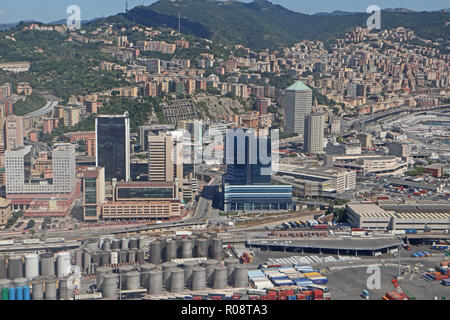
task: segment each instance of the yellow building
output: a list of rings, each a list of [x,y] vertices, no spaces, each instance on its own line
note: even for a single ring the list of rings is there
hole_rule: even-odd
[[[6,225],[7,221],[9,220],[11,216],[12,210],[11,202],[9,200],[2,198],[0,198],[0,225]]]

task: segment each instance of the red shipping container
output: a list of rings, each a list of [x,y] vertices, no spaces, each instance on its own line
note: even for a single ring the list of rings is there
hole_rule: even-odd
[[[305,300],[305,295],[301,294],[298,294],[297,296],[297,300]]]
[[[289,296],[291,296],[295,294],[294,290],[286,290],[286,294]]]

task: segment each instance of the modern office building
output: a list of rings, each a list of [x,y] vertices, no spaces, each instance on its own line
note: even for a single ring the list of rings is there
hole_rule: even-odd
[[[104,168],[92,167],[88,167],[82,174],[83,203],[83,221],[97,221],[101,214],[101,206],[105,201],[105,183]]]
[[[151,135],[159,135],[159,133],[164,133],[170,131],[175,130],[175,125],[171,124],[171,125],[158,124],[156,125],[147,125],[139,126],[138,131],[139,140],[141,148],[141,152],[142,151],[148,150],[148,136]]]
[[[389,150],[389,154],[392,155],[399,157],[406,158],[410,156],[411,152],[411,148],[409,145],[399,142],[393,142],[388,145]]]
[[[360,155],[361,153],[361,144],[357,143],[328,143],[325,149],[326,154],[345,155]]]
[[[105,220],[132,219],[169,219],[181,216],[181,204],[180,200],[177,196],[177,187],[175,183],[171,182],[120,182],[115,185],[113,193],[113,201],[108,201],[101,205],[102,217]]]
[[[271,139],[269,136],[259,135],[252,129],[227,129],[225,145],[225,163],[227,167],[227,171],[225,177],[225,183],[233,185],[271,184],[272,164]]]
[[[237,211],[273,210],[289,210],[291,206],[292,196],[292,186],[288,185],[224,185],[224,212]]]
[[[304,134],[304,126],[305,116],[311,113],[312,107],[312,90],[300,81],[298,81],[286,89],[285,98],[286,103],[285,104],[285,133],[290,134]]]
[[[105,167],[105,180],[110,181],[115,178],[119,181],[130,181],[130,120],[127,112],[123,115],[98,115],[95,122],[96,140],[96,167]]]
[[[323,113],[312,113],[305,116],[304,139],[304,148],[306,153],[315,154],[323,153],[324,134],[325,126],[325,117]]]

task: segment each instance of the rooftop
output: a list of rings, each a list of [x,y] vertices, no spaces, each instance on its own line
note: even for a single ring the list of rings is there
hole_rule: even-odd
[[[312,90],[302,82],[301,81],[297,81],[286,89],[287,90],[295,91],[299,91]]]

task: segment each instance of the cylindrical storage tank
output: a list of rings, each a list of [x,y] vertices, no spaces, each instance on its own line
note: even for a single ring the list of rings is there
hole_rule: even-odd
[[[137,262],[136,261],[136,250],[129,250],[128,253],[128,262],[133,263]]]
[[[27,301],[30,300],[30,287],[28,286],[24,286],[26,287],[22,287],[24,288],[23,295],[23,300]]]
[[[139,236],[138,245],[138,249],[140,250],[144,250],[145,247],[147,242],[147,238],[143,236],[141,236],[140,238]]]
[[[248,286],[248,267],[247,267],[243,265],[238,265],[235,267],[234,274],[234,287],[237,288],[247,288]]]
[[[209,240],[204,238],[201,238],[197,240],[197,249],[196,256],[199,257],[208,257],[209,247]]]
[[[16,287],[16,300],[23,300],[23,293],[24,287]]]
[[[2,255],[0,255],[0,279],[6,279],[7,277],[7,267],[6,256]]]
[[[9,289],[8,300],[16,300],[16,288],[14,287],[10,287]]]
[[[191,240],[192,244],[192,257],[196,256],[197,252],[197,245],[198,237],[194,235],[193,235],[188,238]]]
[[[69,300],[68,295],[68,289],[67,282],[67,278],[60,278],[58,282],[58,296],[60,300]]]
[[[127,279],[126,275],[128,272],[135,271],[135,267],[130,265],[119,266],[120,282],[120,288],[123,289],[126,287],[126,279]]]
[[[12,280],[13,280],[17,278],[23,278],[23,261],[21,256],[13,256],[9,258],[8,263],[8,278]]]
[[[71,269],[70,253],[68,252],[59,252],[57,255],[57,274],[58,278],[66,277],[66,276],[70,275]]]
[[[101,266],[105,266],[110,264],[111,263],[110,259],[111,261],[111,251],[104,251],[101,256]]]
[[[117,299],[118,295],[119,280],[119,276],[116,274],[106,274],[103,279],[102,293],[104,298],[108,298]]]
[[[141,286],[147,289],[149,289],[149,273],[154,270],[156,269],[156,265],[151,264],[147,263],[145,263],[141,265]]]
[[[5,287],[1,289],[1,300],[8,300],[9,296],[9,288],[7,287]]]
[[[55,267],[54,254],[52,253],[44,253],[46,254],[41,254],[41,266],[40,271],[42,276],[55,276]]]
[[[112,268],[108,267],[100,267],[98,268],[97,269],[97,290],[101,290],[103,282],[104,277],[106,274],[110,274],[113,272]]]
[[[213,287],[214,283],[214,276],[215,268],[218,262],[216,260],[210,259],[203,262],[203,266],[205,267],[206,273],[206,279],[207,285],[211,288]]]
[[[182,258],[184,259],[188,258],[192,258],[192,240],[188,239],[184,239],[182,242]]]
[[[119,251],[117,250],[115,250],[111,252],[111,259],[110,263],[114,265],[114,264],[118,264],[119,262]]]
[[[90,266],[91,264],[91,260],[92,258],[91,253],[85,250],[84,252],[83,250],[83,271],[89,271]]]
[[[136,253],[136,262],[140,264],[143,264],[145,261],[145,252],[142,250],[137,250]]]
[[[211,254],[211,258],[219,261],[223,260],[223,240],[219,238],[213,238],[210,246]]]
[[[205,290],[206,286],[206,269],[201,267],[197,267],[193,269],[192,282],[192,291],[201,291]]]
[[[128,252],[125,250],[121,250],[119,253],[119,263],[124,263],[128,262]]]
[[[162,265],[163,277],[163,284],[167,291],[169,291],[171,282],[170,280],[171,276],[171,271],[177,268],[177,264],[169,262],[167,262]]]
[[[136,290],[140,288],[140,273],[137,271],[131,271],[126,274],[126,290]]]
[[[184,290],[184,270],[180,269],[173,269],[171,273],[171,284],[170,291],[173,293],[180,292]]]
[[[96,264],[98,266],[102,265],[101,264],[101,252],[97,251],[93,252],[92,253],[92,264]]]
[[[98,249],[102,250],[104,246],[104,244],[105,238],[99,238],[98,245]]]
[[[82,251],[81,249],[77,249],[76,251],[75,249],[75,265],[80,268],[81,271],[83,265],[82,264]]]
[[[25,276],[26,278],[31,280],[35,277],[39,276],[39,258],[37,254],[27,254],[25,257]]]
[[[194,261],[188,261],[183,264],[184,276],[185,284],[186,288],[191,288],[192,285],[192,281],[193,269],[198,266],[198,262]]]
[[[153,295],[161,294],[163,286],[163,272],[159,270],[154,270],[149,273],[149,294],[155,294]]]
[[[115,250],[120,249],[121,241],[118,239],[113,239],[111,247],[114,251]]]
[[[217,266],[215,267],[214,278],[214,289],[225,289],[227,286],[227,268],[222,266]]]
[[[111,239],[108,238],[104,240],[103,246],[103,250],[107,251],[111,250]]]
[[[231,258],[227,258],[229,259],[225,259],[225,266],[227,269],[227,280],[228,284],[233,285],[234,281],[234,270],[237,264],[238,266],[239,262],[237,259]]]
[[[43,300],[44,296],[43,289],[43,284],[42,280],[37,280],[32,283],[32,300]]]
[[[154,241],[150,243],[150,262],[157,265],[161,264],[161,242],[159,241]]]
[[[57,284],[55,279],[50,279],[45,281],[45,300],[56,300],[57,298],[57,291],[56,286]]]
[[[169,240],[166,242],[165,255],[165,261],[167,262],[171,262],[172,260],[177,258],[177,242],[174,240]]]
[[[131,237],[130,244],[130,249],[138,249],[138,238],[133,237],[132,239]]]
[[[121,240],[121,249],[123,250],[127,250],[129,247],[129,239],[125,237],[124,236]]]

